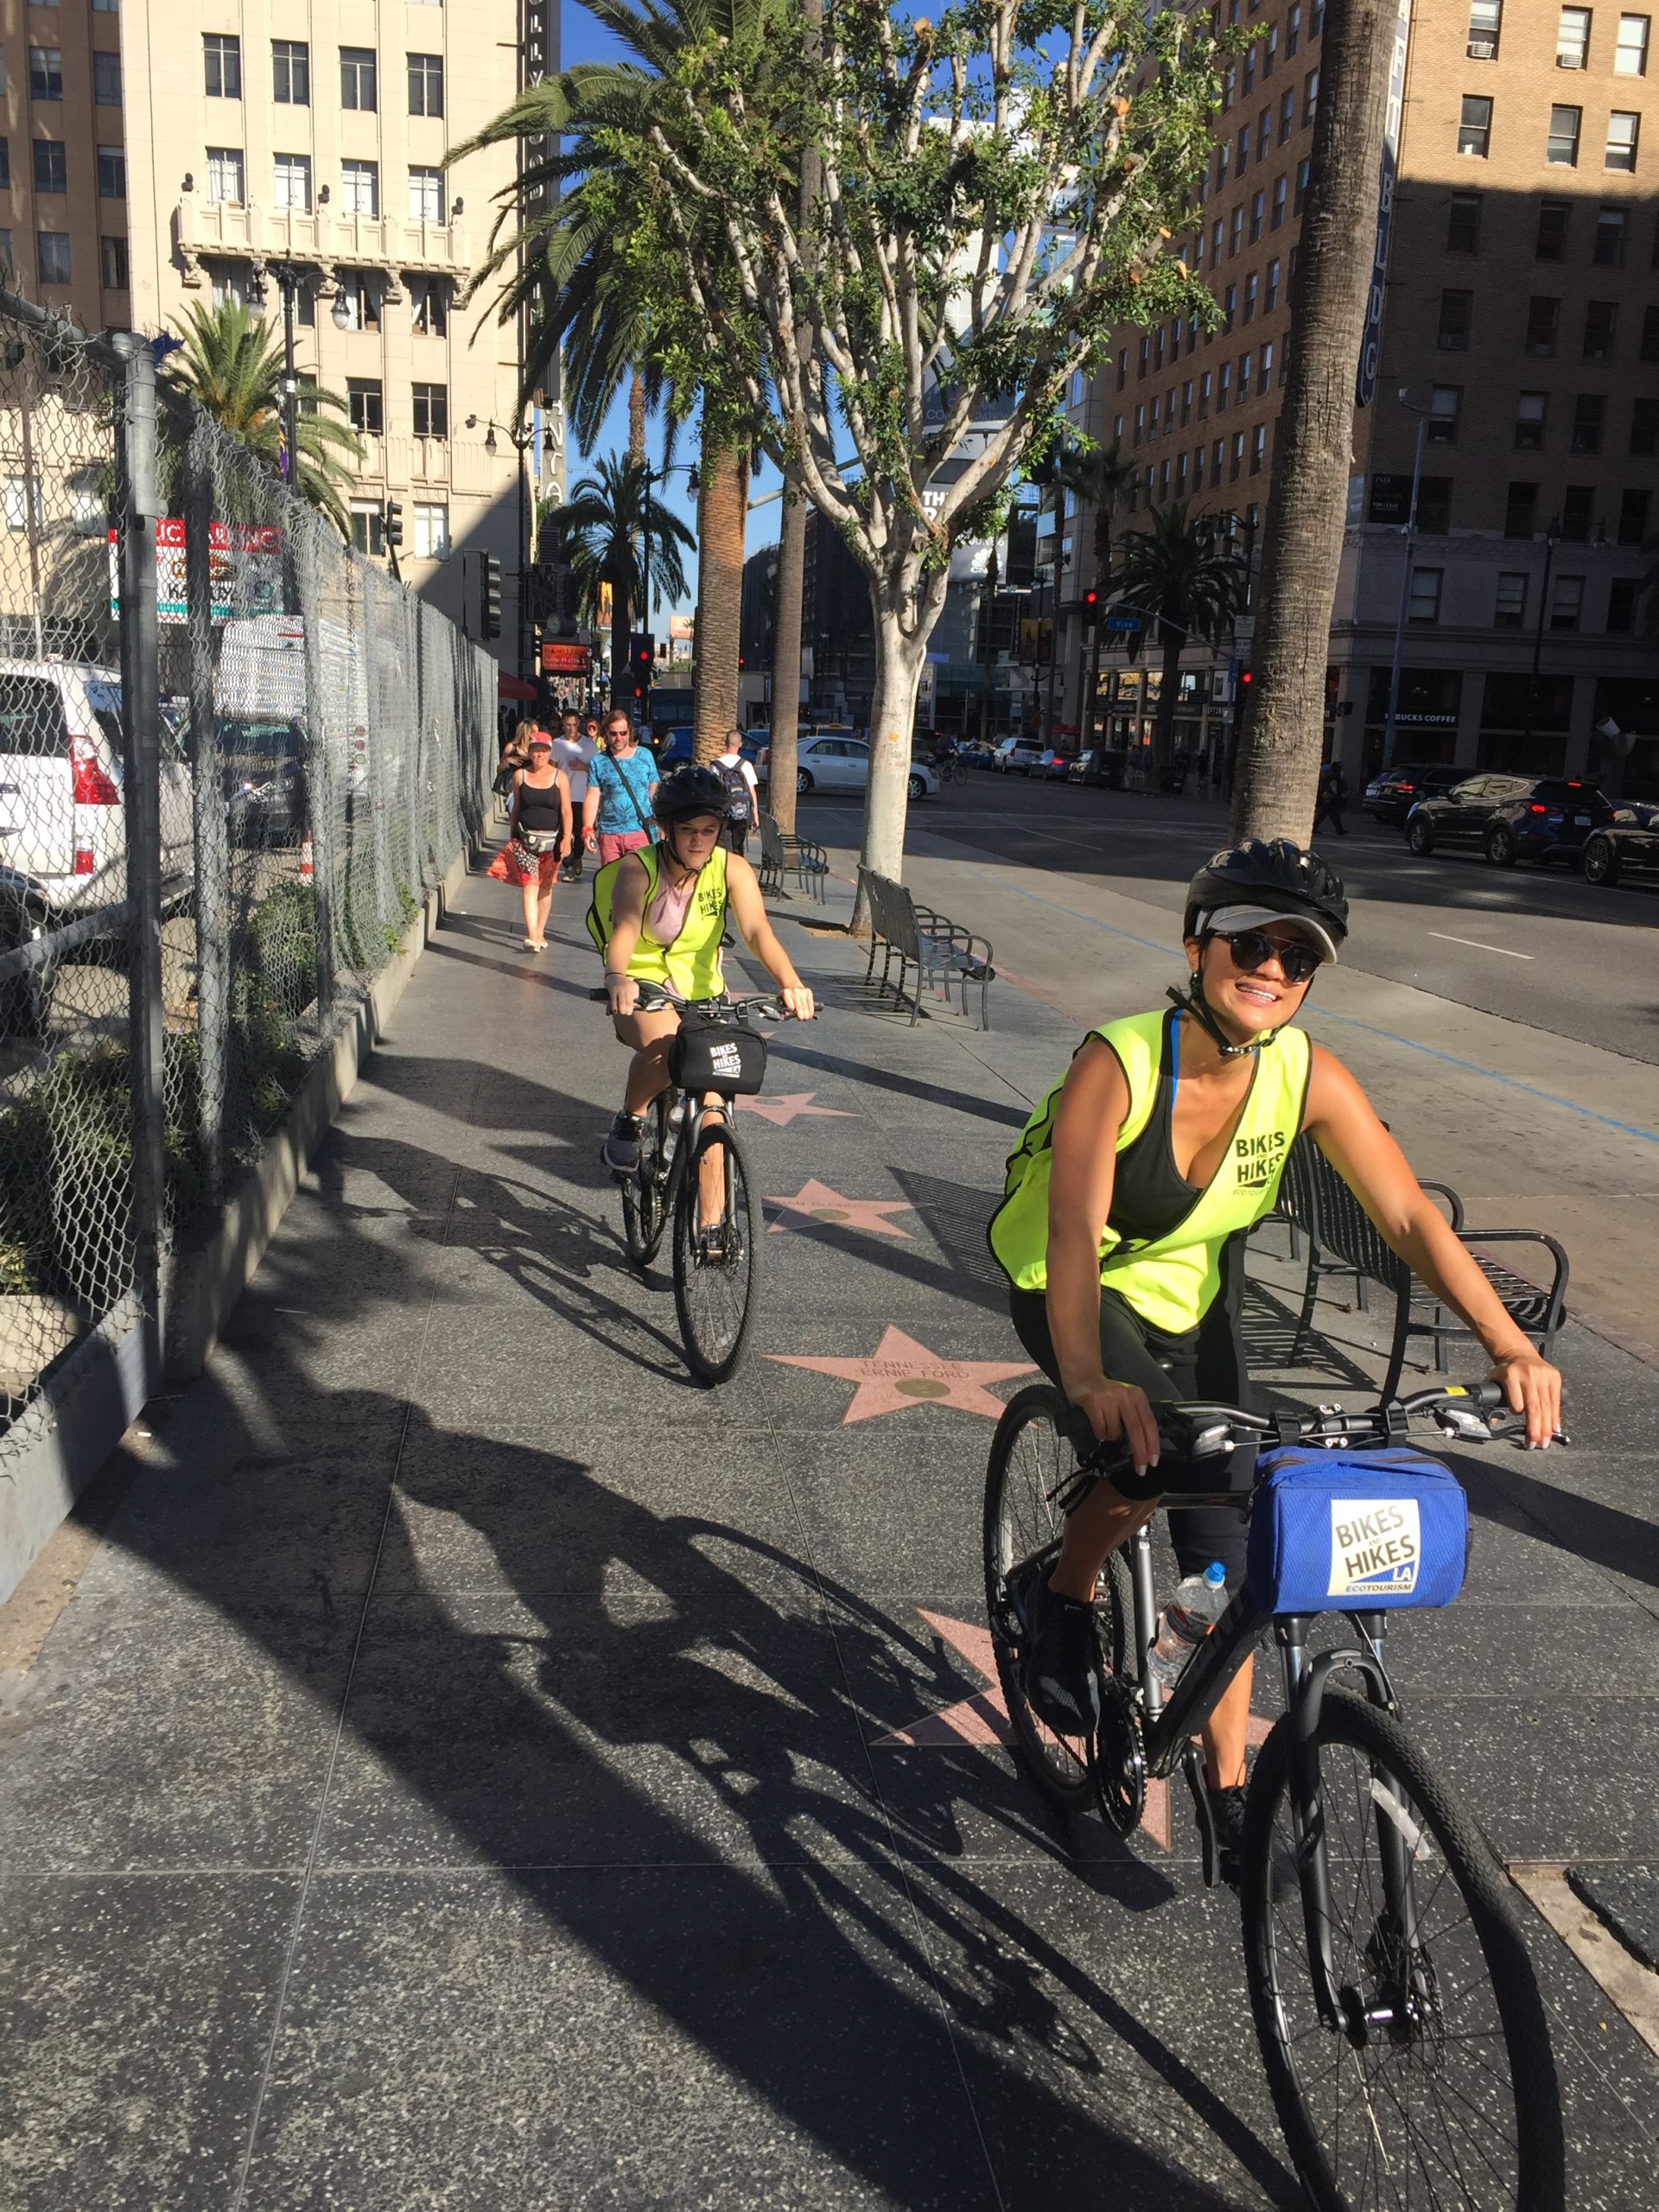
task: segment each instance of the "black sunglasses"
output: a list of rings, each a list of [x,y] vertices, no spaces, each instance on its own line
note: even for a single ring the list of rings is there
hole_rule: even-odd
[[[1228,947],[1234,965],[1243,973],[1258,974],[1271,959],[1277,957],[1284,980],[1292,984],[1302,983],[1313,976],[1322,963],[1319,952],[1301,943],[1280,943],[1258,930],[1248,930],[1231,934],[1217,932]]]

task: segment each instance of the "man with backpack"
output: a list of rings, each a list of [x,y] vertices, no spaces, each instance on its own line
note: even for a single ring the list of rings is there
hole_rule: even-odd
[[[725,750],[710,764],[725,785],[728,795],[727,818],[719,841],[728,850],[742,857],[747,836],[759,825],[758,781],[754,766],[741,754],[742,732],[734,728],[728,732]]]

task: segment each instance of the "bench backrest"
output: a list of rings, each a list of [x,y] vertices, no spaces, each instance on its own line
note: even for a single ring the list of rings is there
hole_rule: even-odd
[[[868,902],[873,931],[879,939],[891,944],[912,962],[919,962],[919,949],[914,907],[908,892],[901,884],[861,866],[860,874]]]
[[[1281,1185],[1281,1205],[1292,1217],[1306,1229],[1319,1246],[1380,1284],[1397,1289],[1411,1281],[1410,1268],[1388,1245],[1356,1198],[1311,1138],[1303,1135],[1293,1146]]]
[[[768,868],[782,868],[785,861],[782,835],[776,820],[769,812],[762,811],[759,818],[759,828],[763,865]]]

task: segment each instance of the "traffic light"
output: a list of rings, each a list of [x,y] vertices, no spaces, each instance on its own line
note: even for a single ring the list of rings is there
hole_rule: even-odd
[[[404,542],[403,510],[400,502],[388,499],[385,508],[384,526],[385,542],[387,548],[394,551],[401,549]]]
[[[480,557],[480,637],[486,640],[498,639],[501,634],[501,601],[502,565],[499,558],[484,552]]]
[[[1091,614],[1097,609],[1100,595],[1097,588],[1091,587],[1084,591],[1082,604],[1085,612]]]
[[[654,637],[650,633],[634,633],[631,641],[631,658],[637,676],[647,683],[655,661],[656,649]]]

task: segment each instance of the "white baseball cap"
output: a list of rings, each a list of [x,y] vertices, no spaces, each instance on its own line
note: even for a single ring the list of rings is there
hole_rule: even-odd
[[[1321,925],[1310,915],[1262,906],[1235,906],[1200,913],[1197,919],[1199,934],[1212,932],[1225,936],[1268,925],[1289,923],[1306,933],[1320,953],[1323,963],[1335,964],[1338,959],[1337,944]]]

